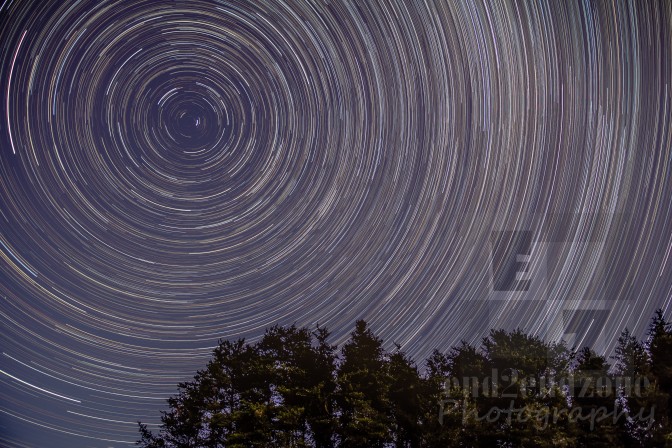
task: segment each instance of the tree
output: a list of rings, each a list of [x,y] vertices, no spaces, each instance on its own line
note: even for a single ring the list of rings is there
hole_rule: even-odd
[[[577,435],[577,446],[581,447],[608,446],[615,447],[624,446],[618,424],[625,417],[619,416],[623,410],[618,401],[613,378],[609,373],[610,367],[605,358],[597,355],[589,347],[585,347],[579,351],[573,368],[570,394],[571,406],[570,415],[576,416],[573,421]]]
[[[160,429],[155,435],[140,423],[140,445],[145,448],[240,448],[255,447],[378,448],[513,447],[629,447],[672,446],[670,419],[672,383],[672,327],[659,310],[652,320],[647,340],[640,343],[627,329],[621,334],[615,351],[613,367],[587,347],[576,352],[561,344],[552,344],[518,330],[512,331],[492,330],[478,348],[464,342],[445,353],[435,350],[425,363],[423,373],[398,344],[396,350],[387,354],[379,337],[375,336],[364,321],[359,321],[338,355],[325,328],[271,327],[255,345],[242,340],[220,341],[206,367],[198,371],[191,381],[180,383],[176,395],[168,399],[169,410],[162,412]]]
[[[449,357],[435,349],[432,354],[426,361],[426,371],[421,381],[422,387],[420,404],[421,420],[421,426],[423,434],[423,446],[434,448],[442,448],[454,446],[462,426],[462,416],[457,413],[453,405],[450,386],[451,361]]]
[[[621,439],[626,447],[643,447],[651,445],[650,423],[641,417],[648,416],[655,407],[655,389],[650,386],[652,382],[651,361],[645,346],[626,328],[619,337],[617,346],[615,350],[613,371],[617,382],[617,402],[620,410],[624,411],[624,417],[619,419],[617,423]]]
[[[334,347],[327,343],[328,332],[319,326],[313,334],[307,329],[293,326],[286,328],[276,326],[268,330],[259,344],[260,351],[274,367],[271,376],[274,392],[274,401],[277,405],[276,418],[276,441],[282,446],[307,446],[312,439],[317,447],[333,447],[333,435],[335,423],[333,416],[335,382],[333,378],[333,372],[335,360]]]
[[[341,447],[382,447],[392,440],[391,432],[392,422],[389,413],[390,406],[388,397],[389,385],[388,378],[389,364],[382,347],[382,341],[373,334],[364,321],[360,319],[351,335],[350,341],[343,346],[342,353],[343,360],[337,371],[337,399],[340,411],[338,433]]]
[[[490,368],[491,384],[484,386],[484,395],[479,406],[481,415],[493,415],[493,409],[505,411],[495,420],[487,423],[482,431],[482,439],[486,444],[525,447],[564,446],[573,446],[575,441],[569,429],[569,419],[563,412],[567,407],[566,397],[557,379],[567,376],[572,355],[563,343],[548,343],[537,337],[528,335],[518,329],[511,332],[500,330],[492,330],[482,343],[482,350]]]
[[[486,390],[486,378],[490,377],[491,368],[489,360],[483,353],[476,348],[462,341],[460,346],[452,348],[448,355],[449,377],[444,385],[444,392],[445,400],[443,412],[443,425],[448,427],[452,437],[449,446],[479,446],[487,444],[491,434],[485,429],[486,425],[481,419],[483,412],[487,410],[486,397],[490,392]]]
[[[422,412],[421,403],[423,385],[416,366],[403,352],[399,351],[401,346],[397,346],[397,351],[389,356],[389,383],[388,398],[393,431],[394,445],[398,448],[415,448],[421,446],[422,436],[420,416]]]
[[[268,411],[272,407],[270,385],[267,378],[268,366],[264,365],[256,347],[246,344],[243,338],[233,342],[223,340],[213,352],[213,357],[204,370],[199,370],[192,381],[178,384],[178,395],[168,399],[169,410],[162,412],[162,424],[158,435],[154,435],[141,424],[141,445],[148,447],[186,448],[191,447],[220,447],[225,439],[232,446],[266,446],[270,439],[270,415]]]
[[[655,313],[649,328],[646,349],[651,361],[651,376],[653,380],[652,389],[650,396],[650,401],[655,408],[656,415],[655,422],[651,431],[651,442],[661,446],[672,446],[672,330],[671,325],[664,317],[662,310],[658,309]]]
[[[618,340],[617,346],[615,349],[615,355],[611,358],[615,360],[614,371],[616,375],[625,375],[633,377],[647,375],[651,374],[651,367],[650,358],[644,345],[626,328],[621,334]]]

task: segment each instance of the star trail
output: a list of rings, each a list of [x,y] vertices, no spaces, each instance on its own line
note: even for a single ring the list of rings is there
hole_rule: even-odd
[[[435,348],[447,349],[461,339],[477,342],[490,327],[519,327],[551,339],[572,337],[608,353],[625,326],[641,334],[656,307],[668,312],[672,290],[672,2],[591,2],[305,1],[5,0],[0,6],[0,350],[0,441],[3,447],[130,447],[137,439],[137,420],[156,422],[168,396],[206,362],[219,338],[256,337],[273,324],[326,325],[336,343],[344,342],[357,319],[366,319],[386,342],[396,342],[419,362]],[[498,287],[499,254],[511,253],[529,266],[530,282],[516,288]]]

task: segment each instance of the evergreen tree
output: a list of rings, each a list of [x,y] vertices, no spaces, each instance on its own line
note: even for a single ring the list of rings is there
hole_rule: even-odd
[[[614,420],[624,411],[618,402],[613,377],[609,375],[610,366],[604,357],[596,355],[590,348],[586,347],[578,352],[572,374],[572,388],[570,392],[571,408],[570,412],[577,434],[577,446],[584,447],[604,446],[617,447],[624,446],[624,442],[619,436],[618,420]]]
[[[485,381],[491,374],[490,360],[479,350],[463,340],[460,346],[452,348],[448,355],[449,367],[449,379],[444,388],[445,396],[447,400],[443,412],[443,424],[457,429],[449,432],[454,434],[450,446],[484,446],[493,442],[491,433],[482,418],[488,411],[488,405],[486,396],[490,394]]]
[[[501,330],[492,330],[489,336],[482,341],[483,351],[491,370],[490,374],[491,384],[484,385],[484,394],[479,407],[482,415],[498,415],[492,409],[507,411],[491,422],[487,420],[483,433],[488,435],[485,444],[523,447],[574,446],[575,440],[569,431],[569,420],[564,412],[567,406],[565,395],[556,380],[567,375],[571,359],[571,354],[564,344],[549,344],[537,337],[528,335],[520,330],[509,332]]]
[[[655,313],[649,328],[646,348],[651,360],[651,375],[653,382],[650,400],[655,409],[655,421],[651,433],[651,443],[661,446],[672,446],[672,331],[671,324],[664,318],[662,310],[658,309]]]
[[[342,361],[337,374],[338,387],[337,398],[340,411],[338,432],[341,448],[382,447],[392,440],[391,432],[392,420],[389,415],[390,404],[388,398],[389,384],[388,380],[389,364],[382,347],[382,341],[373,334],[364,321],[360,320],[351,334],[351,339],[342,349]]]
[[[140,446],[147,448],[315,447],[320,448],[413,447],[620,447],[672,446],[670,419],[672,383],[672,329],[659,310],[652,320],[647,341],[641,344],[627,329],[622,333],[615,351],[613,367],[587,347],[575,353],[561,344],[550,344],[520,331],[492,330],[478,348],[464,342],[445,354],[435,350],[426,362],[422,376],[412,359],[398,349],[391,354],[384,352],[381,340],[373,334],[364,321],[360,321],[337,357],[336,348],[328,342],[329,332],[319,326],[313,331],[295,326],[270,328],[256,345],[243,341],[220,341],[205,369],[199,370],[191,381],[178,384],[178,394],[168,399],[169,410],[162,412],[160,429],[155,435],[140,423]]]
[[[389,357],[389,382],[388,399],[390,406],[390,416],[393,422],[394,442],[395,447],[402,448],[415,448],[421,446],[421,405],[423,385],[416,366],[404,353],[398,351],[400,347],[398,345],[396,352]]]
[[[426,371],[421,383],[422,391],[420,403],[421,407],[421,422],[423,434],[423,446],[430,448],[443,448],[456,446],[462,426],[462,416],[455,409],[450,387],[451,362],[448,356],[435,349],[432,354],[426,361]]]
[[[649,421],[642,417],[649,416],[655,409],[655,389],[651,387],[653,381],[650,358],[644,345],[626,328],[620,335],[615,352],[613,369],[617,383],[617,396],[619,408],[625,412],[624,418],[619,418],[617,425],[619,429],[620,437],[626,447],[641,447],[650,446],[652,441]]]
[[[621,334],[618,340],[617,346],[615,349],[615,355],[611,358],[615,360],[614,371],[616,375],[620,375],[633,377],[647,375],[651,374],[651,368],[650,359],[644,345],[626,328]]]
[[[271,375],[276,406],[276,416],[275,425],[277,429],[274,438],[280,446],[308,446],[311,440],[319,447],[329,447],[333,445],[334,420],[333,416],[335,383],[333,378],[334,360],[334,347],[327,343],[328,332],[318,327],[314,334],[305,328],[299,329],[294,326],[284,328],[276,326],[267,331],[259,346],[260,350],[273,366]]]

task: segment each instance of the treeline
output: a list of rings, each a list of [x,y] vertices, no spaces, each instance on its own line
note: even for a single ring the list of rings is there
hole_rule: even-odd
[[[196,374],[192,381],[179,384],[179,393],[168,400],[169,409],[162,413],[160,430],[155,435],[140,423],[141,446],[146,447],[462,447],[633,447],[672,446],[672,328],[659,309],[653,318],[645,341],[640,341],[626,330],[621,335],[611,363],[588,348],[576,350],[562,344],[550,344],[519,331],[492,330],[477,348],[464,342],[447,353],[434,351],[421,370],[399,347],[390,354],[383,349],[382,340],[375,336],[364,321],[358,321],[349,341],[339,350],[328,342],[329,332],[323,328],[272,327],[256,345],[241,340],[220,342],[207,366]]]

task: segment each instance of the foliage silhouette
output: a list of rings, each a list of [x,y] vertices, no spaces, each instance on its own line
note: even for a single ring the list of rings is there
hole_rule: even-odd
[[[398,346],[390,354],[364,321],[357,322],[348,342],[339,350],[328,342],[330,333],[324,328],[271,327],[256,345],[241,340],[220,342],[207,366],[197,372],[192,381],[179,384],[177,394],[168,399],[169,410],[162,412],[160,429],[155,435],[139,422],[140,444],[143,448],[294,447],[340,448],[389,447],[622,447],[672,446],[672,327],[659,309],[653,317],[646,340],[640,341],[626,329],[619,337],[612,364],[586,347],[576,350],[517,331],[492,330],[478,348],[464,342],[444,353],[436,349],[420,369]]]

